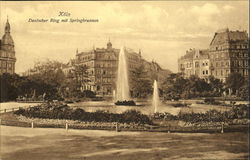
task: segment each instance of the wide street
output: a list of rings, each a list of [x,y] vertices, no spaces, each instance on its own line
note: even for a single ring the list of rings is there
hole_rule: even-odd
[[[247,159],[249,150],[248,145],[248,133],[243,133],[206,134],[202,133],[164,133],[142,132],[121,132],[109,131],[87,130],[72,130],[45,128],[26,128],[5,126],[1,126],[1,160],[81,160],[85,159],[100,160],[118,160],[140,160],[181,159]]]

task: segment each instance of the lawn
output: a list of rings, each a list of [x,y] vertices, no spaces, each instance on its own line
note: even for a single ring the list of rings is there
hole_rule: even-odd
[[[66,131],[65,129],[28,128],[1,126],[1,158],[4,160],[84,160],[139,160],[182,159],[236,159],[245,159],[249,156],[248,139],[248,133],[240,133],[236,132],[220,134],[220,133],[209,134],[201,133],[176,133],[130,132],[99,131],[89,130],[70,130]]]

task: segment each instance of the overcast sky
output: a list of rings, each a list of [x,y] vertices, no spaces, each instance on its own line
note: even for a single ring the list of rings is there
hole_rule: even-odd
[[[246,30],[249,34],[249,30],[248,13],[249,15],[248,1],[236,1],[178,1],[155,1],[157,2],[146,1],[102,2],[77,2],[79,1],[67,2],[0,2],[0,23],[0,35],[3,36],[7,15],[8,15],[11,26],[11,33],[15,43],[15,48],[17,60],[16,65],[16,72],[20,73],[32,67],[37,60],[53,59],[65,62],[74,57],[77,48],[81,51],[95,47],[106,47],[109,36],[114,48],[119,48],[124,45],[137,51],[141,48],[143,57],[147,60],[155,60],[164,68],[177,72],[177,60],[180,56],[184,55],[186,50],[190,48],[208,48],[210,42],[215,32],[220,29],[227,27],[232,30]],[[72,15],[64,18],[81,19],[81,18],[90,19],[98,19],[100,22],[84,23],[35,23],[28,22],[29,18],[38,19],[63,18],[57,17],[60,11],[68,12]]]

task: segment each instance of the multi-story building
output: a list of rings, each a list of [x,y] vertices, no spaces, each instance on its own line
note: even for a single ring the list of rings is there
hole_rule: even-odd
[[[2,38],[1,40],[0,38],[0,74],[6,73],[10,73],[11,74],[15,73],[15,64],[16,60],[15,55],[14,42],[10,33],[10,25],[8,19],[7,20],[5,27],[5,32]]]
[[[94,48],[88,51],[80,52],[76,51],[76,57],[73,61],[75,66],[76,65],[86,66],[87,68],[89,82],[85,83],[81,90],[89,90],[94,91],[97,95],[104,96],[112,96],[116,88],[117,71],[118,67],[118,61],[120,49],[116,49],[112,47],[112,43],[109,41],[106,48]],[[140,49],[138,53],[129,48],[125,48],[124,51],[126,53],[128,70],[129,77],[133,70],[143,64],[148,72],[149,76],[153,76],[158,73],[158,79],[165,75],[171,71],[164,70],[155,62],[149,62],[143,59],[141,55]],[[68,66],[72,68],[71,65]]]
[[[210,62],[209,57],[208,50],[203,50],[191,49],[185,52],[187,53],[179,59],[178,60],[178,70],[183,73],[186,78],[191,76],[192,75],[196,75],[199,77],[206,79],[209,75],[210,74],[209,67]]]
[[[248,35],[246,31],[229,31],[229,29],[225,29],[227,30],[223,30],[216,32],[210,44],[209,49],[205,50],[197,50],[193,49],[189,51],[183,56],[178,60],[178,64],[179,72],[183,73],[187,78],[191,75],[196,75],[201,78],[205,78],[211,75],[223,81],[227,78],[230,73],[237,72],[241,74],[246,77],[248,76],[249,68],[249,63],[248,65],[249,57],[249,39]]]
[[[215,33],[215,34],[210,44],[209,53],[210,53],[211,65],[210,70],[211,68],[211,75],[223,81],[225,81],[226,78],[230,73],[237,72],[246,77],[248,76],[249,64],[248,65],[249,57],[249,40],[248,35],[246,31],[230,31],[227,29],[220,32]]]

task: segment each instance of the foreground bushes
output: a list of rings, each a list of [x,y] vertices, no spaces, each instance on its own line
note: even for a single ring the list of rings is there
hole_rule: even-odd
[[[43,104],[33,107],[26,109],[20,109],[14,112],[15,114],[20,115],[21,115],[32,118],[38,118],[59,119],[64,119],[75,120],[91,122],[112,122],[129,123],[148,124],[152,124],[152,123],[148,116],[140,113],[139,111],[133,110],[129,110],[121,114],[111,113],[110,113],[106,111],[86,112],[82,109],[81,108],[73,109],[66,105],[57,103],[46,103],[48,104]]]
[[[158,113],[154,114],[153,119],[162,120],[180,120],[186,122],[194,123],[201,122],[223,122],[235,119],[249,119],[249,105],[238,105],[231,108],[233,109],[229,110],[230,111],[222,112],[215,110],[210,110],[205,113],[183,113],[181,112],[177,115],[173,115],[169,113]]]

